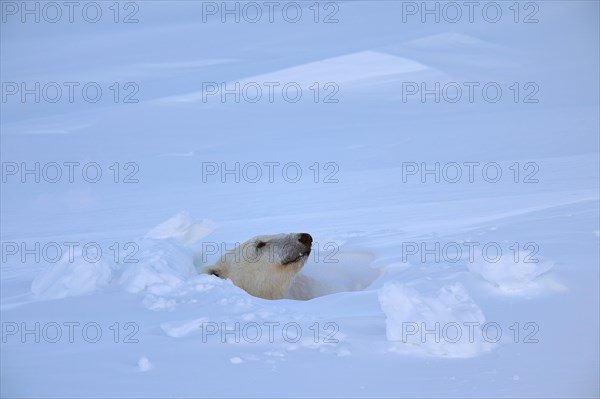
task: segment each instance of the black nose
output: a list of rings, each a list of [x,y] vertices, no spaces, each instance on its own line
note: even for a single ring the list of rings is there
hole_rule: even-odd
[[[309,248],[311,247],[313,241],[311,235],[306,233],[300,233],[299,236],[299,242],[300,242]]]

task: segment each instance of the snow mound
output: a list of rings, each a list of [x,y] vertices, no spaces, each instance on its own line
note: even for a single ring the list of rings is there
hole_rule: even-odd
[[[188,276],[197,274],[193,264],[193,255],[185,249],[169,241],[155,242],[142,252],[141,258],[138,263],[128,265],[119,279],[119,283],[126,291],[135,293],[144,291],[151,294],[160,295],[168,294],[177,290],[185,284]]]
[[[528,253],[521,251],[515,254],[511,253],[502,255],[497,262],[486,261],[482,257],[469,265],[469,270],[474,273],[480,276],[495,287],[500,293],[509,294],[529,293],[538,290],[546,288],[557,288],[562,287],[548,278],[543,280],[542,276],[553,268],[553,263],[537,259],[530,257]]]
[[[112,278],[111,266],[101,260],[97,262],[93,263],[85,259],[81,256],[70,258],[66,254],[62,259],[45,270],[34,279],[31,286],[31,290],[36,297],[40,299],[56,299],[65,297],[82,295],[94,292],[109,284]]]
[[[349,54],[326,58],[294,66],[289,68],[279,69],[261,74],[251,76],[239,81],[241,86],[258,82],[293,82],[307,88],[316,81],[327,82],[335,82],[341,85],[347,90],[366,88],[372,92],[376,84],[387,84],[391,81],[399,82],[408,77],[426,76],[439,76],[439,72],[415,60],[373,50],[368,50]],[[191,103],[204,101],[207,92],[198,91],[180,95],[170,96],[157,100],[162,103]]]
[[[379,293],[379,301],[382,309],[386,316],[386,331],[387,339],[395,343],[391,350],[400,353],[423,352],[429,355],[459,358],[475,357],[489,351],[494,347],[494,343],[486,341],[481,329],[485,321],[482,311],[470,297],[462,284],[457,283],[443,287],[437,296],[429,297],[423,295],[413,289],[394,281],[385,284]]]
[[[182,212],[160,224],[152,229],[146,234],[145,238],[150,239],[164,239],[173,238],[185,245],[190,245],[207,236],[213,232],[213,223],[209,221],[194,222],[191,216],[186,212]]]
[[[193,264],[193,253],[190,245],[213,231],[208,222],[194,222],[187,212],[182,212],[149,231],[144,238],[136,243],[138,249],[128,262],[110,260],[108,255],[96,261],[95,255],[87,254],[87,259],[81,254],[76,255],[68,253],[57,263],[52,264],[33,280],[31,290],[38,299],[55,299],[92,293],[112,283],[116,283],[126,291],[134,293],[147,292],[144,304],[147,308],[154,310],[175,308],[175,301],[158,296],[182,291],[183,286],[187,287],[185,291],[200,291],[207,288],[202,286],[202,281],[191,281],[190,277],[198,275]]]

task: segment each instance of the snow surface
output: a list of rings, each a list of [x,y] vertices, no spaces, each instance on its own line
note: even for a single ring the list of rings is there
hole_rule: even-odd
[[[138,23],[113,23],[112,2],[101,2],[104,17],[95,25],[77,17],[75,23],[22,22],[2,2],[0,79],[4,82],[97,82],[104,90],[98,103],[63,99],[54,103],[10,96],[2,103],[1,138],[2,174],[1,193],[1,397],[599,397],[599,50],[598,3],[590,1],[518,2],[521,22],[535,7],[537,23],[514,23],[512,2],[500,2],[504,15],[499,23],[487,23],[476,10],[474,22],[421,21],[419,14],[403,20],[403,7],[422,2],[361,1],[320,3],[320,20],[336,9],[337,23],[313,23],[313,2],[302,2],[303,20],[289,24],[277,14],[274,23],[221,22],[219,16],[202,20],[203,2],[136,1]],[[314,239],[312,255],[290,291],[290,299],[271,301],[252,297],[229,281],[196,273],[200,266],[214,262],[221,252],[256,235],[308,231]],[[402,83],[495,82],[504,90],[500,102],[486,102],[478,90],[474,101],[449,102],[404,95]],[[304,90],[301,100],[292,104],[279,96],[254,103],[209,97],[203,82],[253,84],[297,82]],[[13,165],[32,167],[36,164],[79,162],[72,183],[66,166],[58,183],[7,173]],[[406,174],[407,168],[480,162],[471,182],[465,165],[460,180],[452,184],[452,168],[443,179]],[[229,175],[202,175],[207,163],[232,169],[236,163],[263,165],[262,178],[255,183]],[[136,103],[113,102],[112,83],[120,82],[121,96],[130,92],[123,84],[137,83]],[[89,183],[81,177],[81,166],[96,161],[104,175],[98,183]],[[512,83],[519,82],[521,101],[536,83],[538,103],[513,102]],[[287,162],[297,162],[303,177],[292,184],[280,172]],[[496,162],[503,177],[493,184],[480,172],[485,163]],[[80,249],[89,242],[103,250],[97,263]],[[323,103],[330,81],[338,85],[337,102]],[[30,251],[36,244],[49,250],[38,261]],[[271,181],[264,163],[280,162]],[[312,83],[319,82],[319,102],[315,104]],[[134,10],[122,2],[120,19]],[[72,255],[66,243],[79,244]]]

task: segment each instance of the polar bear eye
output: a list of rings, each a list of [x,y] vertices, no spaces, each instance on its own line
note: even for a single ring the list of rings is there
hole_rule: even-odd
[[[266,244],[265,242],[259,241],[256,245],[257,250],[259,248],[260,248],[264,247]]]

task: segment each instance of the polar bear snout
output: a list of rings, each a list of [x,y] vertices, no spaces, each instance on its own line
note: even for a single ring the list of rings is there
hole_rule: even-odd
[[[283,254],[281,264],[284,266],[296,263],[307,258],[311,254],[312,239],[312,235],[305,233],[299,233],[296,240],[285,246],[285,250]]]

